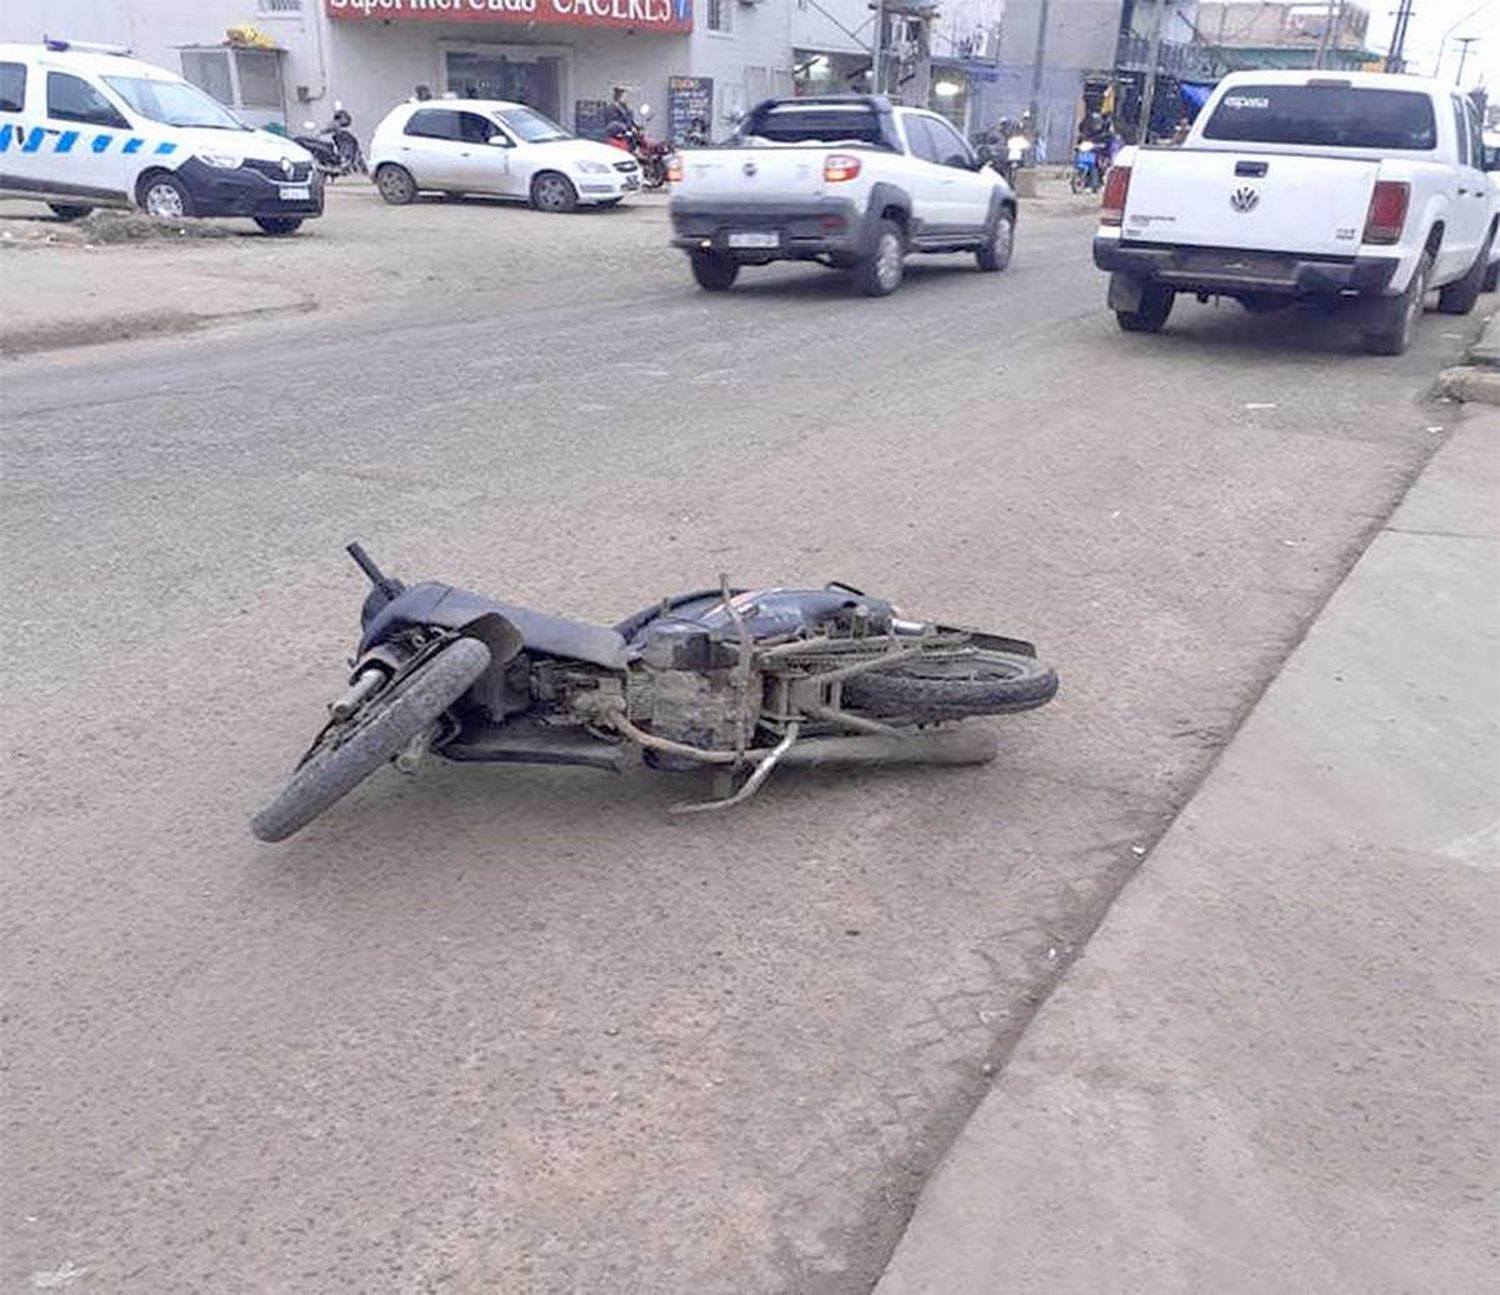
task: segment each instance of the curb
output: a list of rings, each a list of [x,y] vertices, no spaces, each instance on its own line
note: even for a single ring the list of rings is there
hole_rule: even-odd
[[[1438,395],[1457,401],[1500,406],[1500,370],[1469,365],[1446,369],[1439,376],[1436,389]]]
[[[11,359],[54,351],[135,339],[187,334],[218,325],[310,313],[318,308],[317,301],[306,300],[288,305],[269,306],[237,311],[205,314],[170,309],[122,314],[101,319],[68,321],[39,325],[24,329],[0,330],[0,357]]]

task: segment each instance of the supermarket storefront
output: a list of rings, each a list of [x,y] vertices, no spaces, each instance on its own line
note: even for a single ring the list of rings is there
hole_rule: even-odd
[[[366,136],[389,108],[411,96],[420,84],[435,93],[523,101],[571,128],[586,127],[617,83],[631,87],[633,103],[664,103],[668,78],[688,67],[688,43],[693,24],[692,0],[324,0],[329,36],[328,61],[332,92],[354,115],[357,131]]]

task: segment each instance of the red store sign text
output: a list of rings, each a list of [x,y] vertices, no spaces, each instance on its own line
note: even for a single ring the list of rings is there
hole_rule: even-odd
[[[692,30],[692,0],[325,0],[326,12],[331,19],[360,21],[501,22],[625,28],[667,32],[686,32]]]

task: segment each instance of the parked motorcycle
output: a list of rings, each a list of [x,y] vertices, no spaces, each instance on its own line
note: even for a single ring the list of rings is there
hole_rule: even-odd
[[[615,122],[608,127],[605,142],[630,154],[641,167],[642,187],[647,190],[658,190],[667,182],[667,161],[672,151],[665,142],[651,139],[639,123]],[[650,105],[642,105],[637,115],[641,121],[649,120],[651,113]]]
[[[368,170],[358,139],[349,128],[352,124],[352,116],[340,106],[336,106],[333,118],[327,126],[319,130],[315,122],[304,122],[304,133],[293,139],[313,156],[315,166],[328,179],[357,173],[364,174]]]
[[[966,717],[1021,712],[1046,704],[1057,691],[1057,676],[1025,641],[903,616],[888,602],[841,584],[811,589],[703,590],[665,599],[610,629],[540,613],[432,581],[407,586],[383,573],[358,543],[347,550],[372,585],[361,612],[362,633],[348,683],[284,789],[253,818],[252,832],[268,843],[287,839],[388,761],[410,773],[432,754],[452,761],[576,765],[619,772],[637,754],[660,771],[715,770],[717,799],[677,806],[682,813],[739,804],[753,795],[778,765],[925,763],[972,764],[992,759],[997,746],[992,730],[953,725]]]

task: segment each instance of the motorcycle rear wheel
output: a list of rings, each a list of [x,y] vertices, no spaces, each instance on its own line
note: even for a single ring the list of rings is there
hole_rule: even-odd
[[[346,724],[326,734],[329,739],[339,738],[341,729],[348,733],[339,740],[326,742],[299,767],[280,794],[252,818],[251,833],[264,842],[282,842],[316,818],[404,748],[465,693],[492,661],[488,647],[476,639],[460,638],[384,691],[374,695]]]
[[[876,716],[917,720],[958,719],[966,716],[1014,713],[1042,706],[1054,697],[1059,686],[1056,671],[1033,658],[975,648],[961,648],[954,651],[918,656],[885,669],[873,670],[851,677],[843,684],[843,705],[851,710]]]

